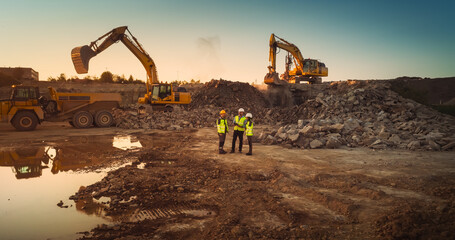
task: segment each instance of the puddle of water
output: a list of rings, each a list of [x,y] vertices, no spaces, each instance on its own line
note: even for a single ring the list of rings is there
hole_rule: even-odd
[[[128,150],[133,149],[142,148],[142,144],[135,138],[129,135],[125,135],[127,136],[115,136],[113,139],[113,146],[120,149],[124,150]]]
[[[117,162],[116,166],[109,163],[118,158],[113,153],[118,151],[112,136],[96,136],[92,137],[73,137],[59,143],[39,143],[40,146],[33,146],[17,149],[0,149],[0,239],[74,239],[81,236],[75,233],[87,231],[100,224],[109,224],[112,219],[105,216],[104,209],[111,202],[109,198],[76,203],[68,198],[76,192],[82,186],[88,186],[102,179],[109,171],[130,164]],[[60,208],[56,205],[62,200],[65,208]],[[141,146],[139,142],[132,141],[135,147]],[[94,168],[99,165],[106,166],[102,168]]]

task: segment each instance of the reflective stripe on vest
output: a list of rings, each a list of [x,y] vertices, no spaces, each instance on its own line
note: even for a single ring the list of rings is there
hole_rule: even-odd
[[[253,122],[248,122],[246,126],[246,136],[253,136]]]
[[[245,128],[241,127],[240,128],[237,124],[243,125],[246,119],[243,115],[240,119],[239,121],[239,117],[238,115],[236,116],[235,117],[234,123],[235,122],[234,130],[243,131],[245,131]]]
[[[225,119],[218,119],[217,121],[217,125],[218,133],[222,133],[222,134],[226,133],[227,128],[228,128],[227,124],[227,120]]]

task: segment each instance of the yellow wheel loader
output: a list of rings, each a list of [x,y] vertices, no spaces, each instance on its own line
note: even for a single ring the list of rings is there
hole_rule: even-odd
[[[116,93],[59,93],[49,86],[49,100],[44,96],[40,96],[40,92],[38,87],[30,86],[12,86],[10,99],[0,100],[1,111],[0,112],[0,118],[1,122],[7,122],[12,124],[18,131],[27,131],[34,130],[36,126],[44,121],[67,121],[73,126],[77,128],[87,128],[93,125],[97,127],[109,127],[115,122],[111,113],[112,109],[120,106],[121,102],[121,95]]]
[[[114,29],[100,37],[89,45],[82,46],[73,48],[71,52],[71,56],[75,69],[78,74],[83,74],[88,73],[90,59],[105,50],[113,44],[120,41],[136,56],[146,70],[147,76],[146,86],[147,92],[143,98],[139,98],[137,102],[144,104],[150,104],[154,106],[159,106],[165,109],[165,111],[172,111],[172,104],[189,104],[191,101],[191,95],[182,87],[175,88],[170,84],[164,84],[159,82],[155,63],[136,38],[132,35],[127,26],[122,26]],[[104,39],[99,45],[97,42]]]

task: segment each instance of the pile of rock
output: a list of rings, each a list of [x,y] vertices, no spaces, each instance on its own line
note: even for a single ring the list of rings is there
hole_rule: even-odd
[[[217,115],[218,109],[212,106],[208,106],[203,109],[198,109],[189,111],[174,105],[174,112],[152,111],[152,107],[141,105],[131,105],[127,108],[123,109],[113,109],[113,115],[115,120],[115,124],[117,127],[129,129],[151,129],[174,130],[181,130],[185,128],[197,128],[214,126]]]
[[[246,111],[261,110],[268,107],[269,103],[262,92],[251,85],[247,83],[227,81],[221,79],[219,80],[212,80],[196,91],[192,96],[192,102],[190,105],[190,109],[198,109],[210,106],[218,107],[226,110],[231,113],[236,113],[239,107],[243,107]]]
[[[243,107],[248,112],[252,112],[257,127],[262,124],[276,126],[271,130],[264,129],[261,134],[257,134],[255,138],[265,144],[282,144],[295,147],[306,148],[337,148],[341,146],[355,147],[360,146],[376,149],[385,149],[389,148],[431,150],[446,150],[455,149],[455,118],[451,116],[442,114],[430,108],[408,99],[402,97],[391,90],[388,82],[366,81],[350,81],[326,83],[311,89],[312,93],[309,98],[300,105],[289,107],[281,107],[269,108],[265,95],[249,84],[222,80],[213,80],[201,87],[193,94],[191,103],[189,107],[182,108],[175,106],[173,112],[165,112],[144,110],[144,105],[132,105],[128,108],[114,110],[116,126],[123,128],[177,130],[188,128],[213,127],[221,109],[228,110],[228,120],[232,120],[239,107]]]
[[[270,115],[271,119],[276,118],[276,114],[284,115],[283,120],[286,124],[274,131],[265,131],[260,134],[259,141],[268,144],[288,144],[296,147],[307,148],[336,148],[343,145],[349,147],[364,146],[376,149],[397,148],[403,149],[446,150],[455,148],[455,118],[441,113],[408,99],[403,98],[396,93],[391,91],[387,83],[361,81],[357,82],[333,82],[328,89],[327,93],[320,93],[315,99],[311,99],[300,105],[285,109],[277,109],[266,116]]]

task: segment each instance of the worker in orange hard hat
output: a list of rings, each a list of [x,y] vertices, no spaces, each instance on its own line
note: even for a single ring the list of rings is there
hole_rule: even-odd
[[[223,148],[226,137],[226,135],[228,132],[228,126],[226,118],[226,112],[225,110],[221,110],[220,113],[220,118],[216,121],[218,134],[219,136],[219,154],[226,154],[226,152]]]

